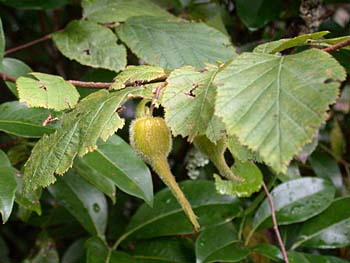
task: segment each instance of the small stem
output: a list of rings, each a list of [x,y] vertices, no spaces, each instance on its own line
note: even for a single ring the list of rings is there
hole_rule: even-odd
[[[0,71],[0,77],[5,81],[16,82],[16,78],[15,78],[4,73],[1,73]]]
[[[334,51],[346,46],[350,45],[350,39],[346,40],[345,40],[334,45],[331,45],[327,47],[322,49],[323,51],[328,52]]]
[[[138,104],[135,111],[135,119],[146,117],[153,116],[150,113],[149,107],[148,107],[145,105],[151,101],[148,99],[142,99]]]
[[[164,83],[160,83],[160,85],[159,85],[155,88],[153,92],[154,92],[154,96],[151,103],[150,110],[149,109],[151,116],[153,113],[154,107],[156,102],[158,99],[160,95],[160,91],[169,83],[165,82]]]
[[[265,192],[267,196],[268,201],[270,206],[272,219],[273,221],[273,228],[277,238],[279,245],[280,246],[284,261],[287,263],[289,263],[289,262],[286,250],[280,234],[278,227],[278,225],[275,213],[275,209],[274,205],[273,200],[265,183],[266,182],[262,182],[262,185]]]
[[[211,158],[212,161],[219,171],[219,173],[227,179],[231,181],[237,182],[241,183],[245,181],[243,178],[236,176],[227,164],[225,159],[223,155],[221,155],[217,158]]]
[[[73,80],[68,80],[66,81],[76,86],[80,87],[95,88],[109,88],[112,84],[113,83],[107,82],[89,82]]]
[[[249,215],[256,210],[256,209],[264,199],[265,195],[265,193],[264,192],[260,192],[259,194],[249,206],[250,207],[246,208],[243,212],[243,215],[244,217]],[[271,179],[267,186],[268,189],[271,189],[274,184],[276,180],[276,177],[273,177],[272,181]]]
[[[182,207],[185,213],[191,222],[194,228],[195,232],[198,232],[200,226],[197,220],[197,217],[193,211],[191,206],[175,179],[175,178],[171,172],[167,160],[164,158],[160,158],[152,162],[151,165],[154,170],[159,176],[166,185],[167,185]]]
[[[26,48],[32,46],[41,42],[43,42],[52,38],[52,34],[50,33],[40,38],[27,43],[13,48],[9,49],[5,51],[5,55],[7,55],[18,51]]]
[[[110,87],[113,83],[111,82],[90,82],[74,80],[65,80],[68,82],[76,86],[81,87],[92,88],[105,89]],[[16,81],[17,78],[16,78],[0,72],[0,78],[1,78],[5,81],[17,82]],[[138,85],[135,84],[135,83],[127,85],[125,85],[126,87],[135,86],[133,87],[141,86],[145,84],[154,83],[151,81],[149,82],[143,82],[142,84]]]

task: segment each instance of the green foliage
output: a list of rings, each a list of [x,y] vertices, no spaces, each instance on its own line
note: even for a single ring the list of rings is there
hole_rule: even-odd
[[[82,20],[80,21],[75,20],[69,23],[63,32],[58,32],[53,35],[53,39],[59,50],[67,57],[75,60],[84,65],[91,66],[91,67],[108,69],[114,71],[119,71],[124,69],[126,65],[126,51],[123,45],[117,45],[117,37],[113,34],[111,30],[92,22]]]
[[[85,173],[91,180],[96,181],[107,180],[128,194],[141,198],[151,205],[153,201],[153,186],[150,172],[148,168],[134,152],[130,146],[118,136],[115,135],[105,142],[98,142],[96,150],[88,154],[76,162],[74,166],[81,175]],[[113,196],[115,199],[115,192]]]
[[[154,3],[150,0],[101,0],[103,1],[95,0],[82,0],[83,16],[88,19],[100,23],[107,23],[122,22],[127,20],[128,18],[136,16],[147,16],[164,17],[171,18],[171,14],[167,12]]]
[[[141,84],[163,78],[167,76],[163,68],[155,66],[145,65],[142,65],[138,66],[127,66],[127,67],[124,71],[119,74],[118,74],[110,88],[112,90],[119,90],[124,88],[128,85],[135,85],[139,83],[141,83]]]
[[[44,134],[52,133],[55,129],[57,125],[52,125],[52,123],[47,126],[43,126],[42,124],[49,115],[51,111],[44,109],[33,108],[29,108],[22,103],[16,101],[11,102],[7,102],[0,105],[0,130],[5,132],[11,134],[22,137],[36,138],[40,138]]]
[[[135,239],[139,239],[150,238],[180,234],[188,234],[193,233],[193,229],[190,223],[187,219],[180,206],[169,190],[165,189],[156,194],[154,198],[154,203],[152,208],[146,205],[142,205],[131,219],[125,233],[122,237],[121,241],[127,237]],[[181,184],[181,188],[199,218],[201,227],[204,228],[218,224],[235,217],[241,210],[237,199],[230,196],[221,195],[217,193],[213,182],[197,180],[198,181],[186,181]]]
[[[137,263],[155,263],[176,262],[180,263],[193,262],[195,261],[195,257],[193,249],[193,244],[190,239],[182,238],[160,238],[155,240],[149,240],[145,242],[140,243],[137,247],[132,253]]]
[[[83,99],[79,104],[76,109],[62,116],[62,127],[54,133],[48,136],[44,136],[34,147],[30,158],[25,165],[24,178],[24,191],[32,191],[40,186],[44,188],[55,181],[54,173],[61,175],[65,173],[72,165],[74,159],[77,155],[82,156],[96,149],[96,143],[99,138],[106,140],[117,130],[123,127],[124,121],[116,114],[116,110],[124,103],[131,90],[127,89],[113,94],[103,90],[94,93]]]
[[[209,139],[215,142],[221,138],[223,127],[219,125],[216,125],[217,118],[214,114],[215,101],[210,99],[216,97],[216,88],[213,84],[213,80],[218,72],[218,67],[210,65],[206,70],[199,71],[192,67],[187,66],[173,71],[168,78],[168,84],[164,92],[162,99],[162,104],[165,109],[165,118],[174,135],[180,135],[184,137],[188,136],[188,140],[192,141],[197,135],[208,135],[212,134],[217,135]]]
[[[5,57],[0,64],[0,73],[4,73],[17,78],[17,77],[24,76],[29,73],[33,70],[27,65],[23,62],[17,59],[9,58]],[[17,91],[16,84],[12,82],[8,81],[5,81],[6,85],[15,96],[18,97],[18,93]]]
[[[258,152],[264,162],[270,166],[277,172],[286,172],[287,166],[294,155],[298,153],[303,145],[311,141],[319,126],[324,122],[325,112],[330,104],[334,103],[338,93],[339,81],[343,81],[345,77],[344,69],[330,56],[324,52],[315,49],[311,49],[294,55],[283,56],[253,53],[245,53],[228,63],[223,70],[218,73],[215,82],[218,87],[218,92],[216,106],[216,113],[224,121],[228,133],[237,136],[241,143]]]
[[[87,231],[93,235],[97,235],[102,236],[105,232],[107,221],[107,203],[104,195],[73,172],[68,172],[65,176],[58,179],[56,183],[48,188],[49,191],[55,198],[59,202],[78,220]]]
[[[79,98],[79,94],[73,85],[67,82],[65,82],[63,78],[56,76],[40,73],[36,73],[32,72],[34,73],[30,73],[35,79],[27,77],[20,77],[16,82],[19,97],[19,101],[25,103],[30,107],[41,107],[45,108],[58,110],[58,111],[74,107],[77,103]]]
[[[244,181],[238,184],[235,182],[227,180],[222,180],[219,175],[214,174],[216,187],[217,191],[222,194],[227,194],[234,195],[240,197],[250,197],[254,193],[259,191],[261,187],[263,179],[262,173],[257,166],[253,163],[248,161],[244,162],[237,160],[232,168],[233,173],[237,176],[244,179]]]
[[[262,27],[279,16],[279,14],[282,8],[282,3],[277,0],[253,0],[249,1],[241,0],[236,0],[235,3],[237,7],[237,12],[240,18],[246,26],[252,30]]]
[[[11,165],[5,153],[0,150],[0,175],[1,179],[0,186],[0,211],[2,218],[3,223],[6,223],[10,216],[13,206],[17,187],[17,183],[15,177],[15,170]]]
[[[133,52],[147,63],[169,69],[174,69],[182,66],[189,65],[200,69],[204,67],[206,63],[224,62],[231,58],[235,55],[235,51],[227,36],[203,23],[192,23],[183,21],[159,17],[142,16],[138,17],[131,17],[123,24],[116,29],[117,34],[121,39]]]
[[[254,52],[259,53],[267,53],[272,54],[280,52],[290,48],[296,47],[297,46],[309,44],[311,39],[319,39],[329,33],[328,31],[322,31],[320,32],[312,33],[299,36],[293,38],[283,39],[278,40],[259,45],[254,50]]]
[[[334,200],[328,208],[319,215],[304,223],[301,228],[299,234],[299,238],[293,246],[294,248],[301,245],[302,246],[317,248],[335,248],[348,246],[350,243],[350,236],[349,234],[350,230],[349,201],[349,197],[345,197]]]
[[[274,189],[271,193],[275,206],[276,214],[279,224],[290,224],[298,222],[302,222],[318,214],[327,208],[332,202],[335,192],[334,187],[327,181],[317,178],[306,177],[289,181],[274,188]],[[254,216],[253,223],[253,230],[265,228],[272,225],[271,218],[271,209],[266,198],[257,210]]]
[[[290,263],[344,263],[349,261],[350,249],[350,148],[349,136],[350,132],[349,35],[350,22],[346,18],[350,13],[343,1],[317,1],[235,0],[81,0],[0,0],[0,222],[0,262],[91,263],[204,263],[225,262],[264,263],[285,261],[280,242],[284,244]],[[135,120],[157,120],[158,124],[145,121],[137,127]],[[281,242],[275,232],[279,228]]]
[[[231,262],[239,262],[248,256],[249,252],[248,249],[245,249],[240,246],[238,237],[237,232],[234,227],[231,223],[228,223],[210,228],[202,232],[198,237],[196,241],[196,255],[198,263],[207,263],[220,261]]]

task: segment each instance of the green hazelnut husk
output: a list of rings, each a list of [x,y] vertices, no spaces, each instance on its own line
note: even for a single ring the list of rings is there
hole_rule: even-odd
[[[177,183],[170,169],[167,158],[172,148],[172,144],[171,133],[164,119],[159,117],[141,117],[133,121],[130,127],[130,143],[137,153],[142,158],[149,164],[162,180],[169,188],[178,201],[193,226],[195,231],[198,232],[200,226],[197,220],[197,217],[193,211],[190,204]]]

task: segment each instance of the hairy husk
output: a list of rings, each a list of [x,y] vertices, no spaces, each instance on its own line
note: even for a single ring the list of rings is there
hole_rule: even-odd
[[[172,146],[171,133],[163,118],[155,117],[144,117],[135,120],[130,126],[130,143],[135,150],[153,169],[159,176],[166,185],[167,185],[182,207],[185,213],[191,222],[196,232],[199,230],[200,226],[197,220],[197,217],[193,211],[190,204],[179,186],[170,170],[167,159],[168,155],[171,150]]]
[[[208,139],[205,135],[200,135],[195,137],[193,142],[195,147],[209,158],[216,167],[221,175],[228,179],[229,180],[239,182],[243,182],[244,180],[243,178],[236,176],[228,166],[226,162],[224,157],[224,153],[226,149],[226,137],[221,138],[221,139],[215,144]]]

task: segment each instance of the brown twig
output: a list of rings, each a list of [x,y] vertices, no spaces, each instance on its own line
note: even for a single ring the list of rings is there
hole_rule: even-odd
[[[153,113],[153,109],[154,111],[155,104],[158,99],[160,95],[161,90],[168,84],[167,82],[163,82],[161,83],[153,90],[154,96],[151,103],[150,110],[151,116]]]
[[[57,121],[60,119],[57,117],[52,117],[52,116],[50,113],[49,115],[44,121],[42,124],[42,126],[47,126],[50,122]]]
[[[7,55],[26,48],[39,43],[47,40],[51,39],[52,35],[53,34],[48,34],[40,38],[27,43],[13,48],[9,49],[5,51],[5,55]]]
[[[328,52],[334,51],[346,46],[350,45],[350,39],[346,40],[345,40],[334,45],[331,45],[327,47],[322,49],[323,51]]]
[[[273,223],[273,228],[277,238],[279,245],[280,246],[283,258],[286,263],[290,263],[289,262],[286,250],[283,242],[281,238],[275,213],[275,210],[273,200],[265,183],[263,181],[262,185],[267,196],[269,203],[270,206]]]
[[[95,88],[109,88],[112,84],[113,83],[107,82],[89,82],[73,80],[68,80],[66,81],[76,86],[80,87]]]
[[[74,80],[65,80],[68,82],[76,86],[81,87],[92,88],[96,88],[103,89],[108,88],[114,83],[110,82],[89,82]],[[125,88],[126,87],[135,86],[133,87],[141,86],[146,84],[155,83],[153,79],[152,81],[145,81],[138,83],[129,83],[125,84]],[[16,78],[0,72],[0,78],[1,78],[5,81],[7,81],[16,82]],[[160,89],[161,89],[166,85],[164,82],[161,82],[159,86],[156,89],[155,99],[157,99],[159,95]],[[166,78],[165,76],[163,79],[159,79],[158,81],[164,81]]]

